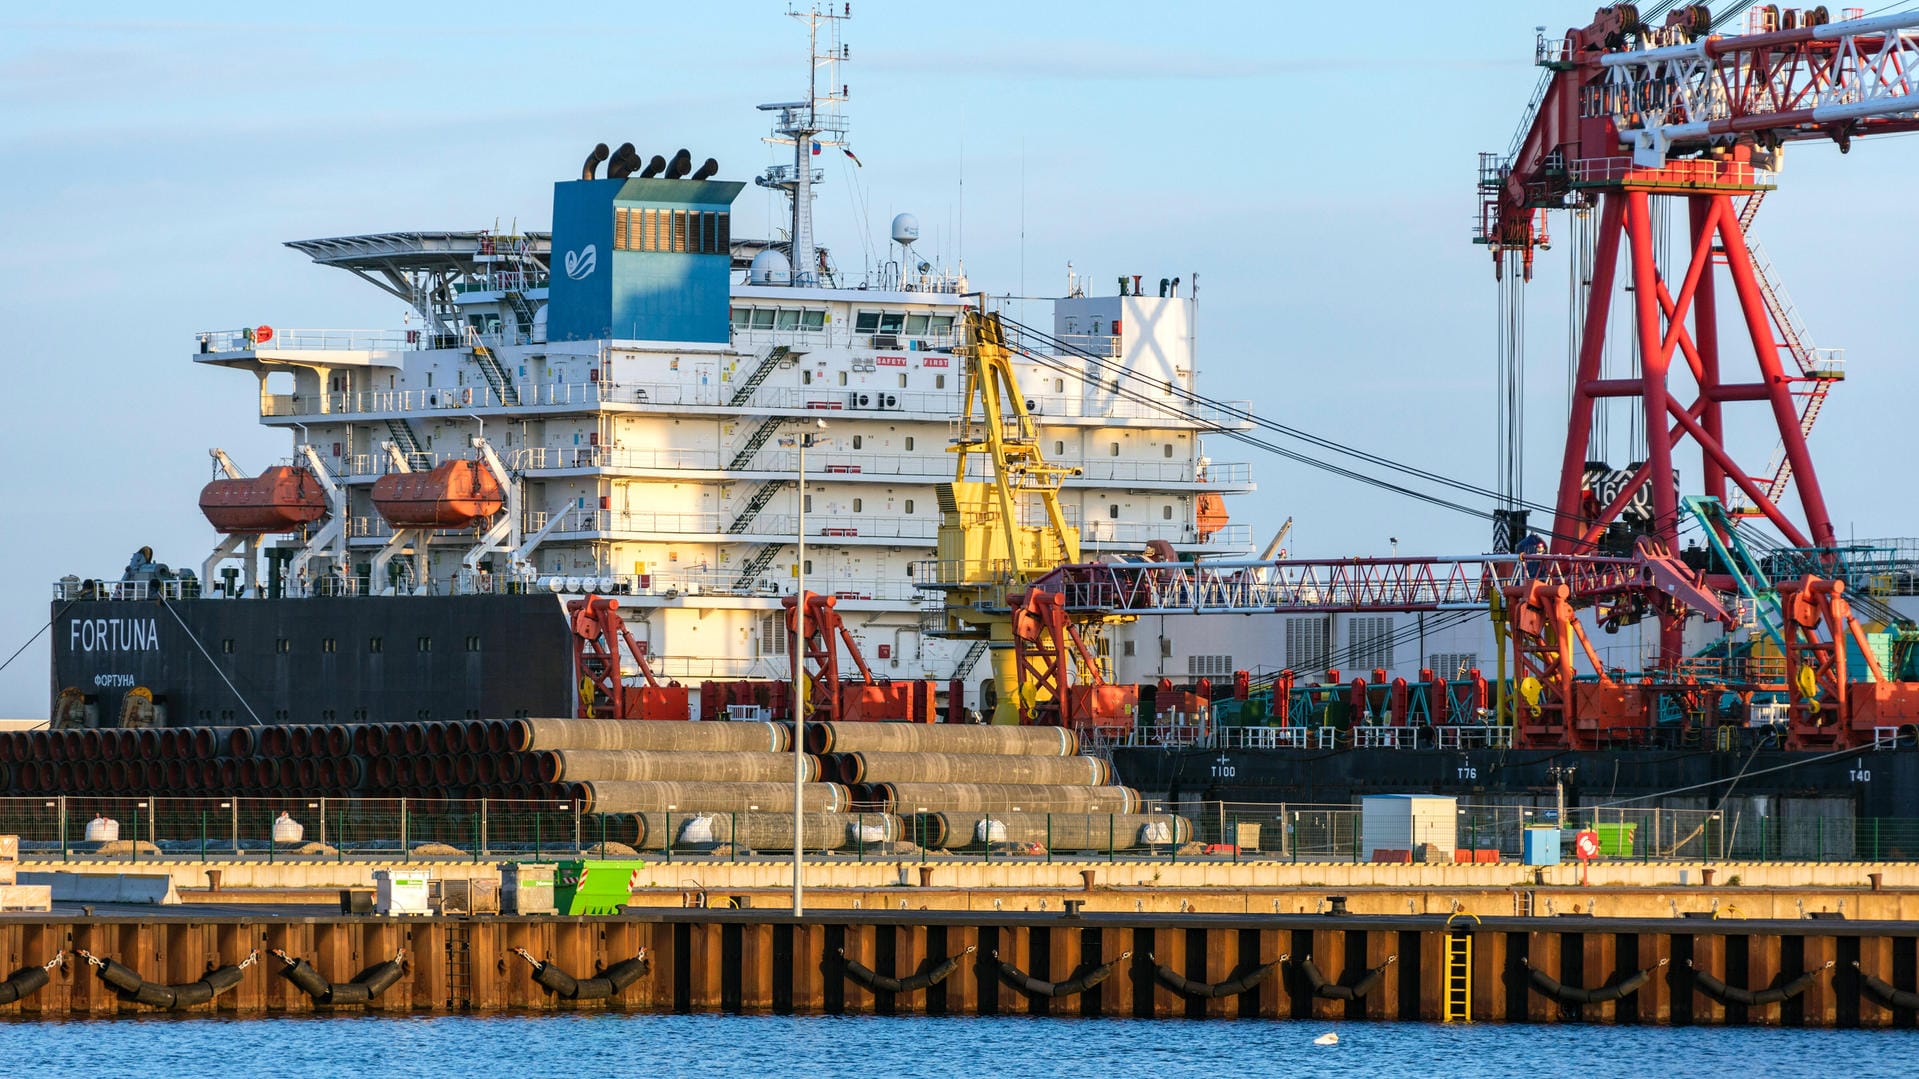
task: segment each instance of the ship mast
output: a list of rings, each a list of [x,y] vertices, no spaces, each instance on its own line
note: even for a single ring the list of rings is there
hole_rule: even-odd
[[[839,79],[839,65],[850,58],[840,39],[840,24],[850,18],[850,3],[843,3],[839,13],[817,3],[808,11],[788,11],[790,15],[806,25],[809,33],[808,95],[803,101],[759,105],[759,110],[775,112],[773,131],[764,142],[794,147],[793,164],[771,166],[756,181],[759,185],[784,191],[792,202],[789,253],[793,286],[814,286],[820,283],[819,257],[813,236],[812,187],[824,180],[824,170],[815,168],[809,159],[825,147],[845,147],[848,127],[842,108],[847,98],[848,86]]]

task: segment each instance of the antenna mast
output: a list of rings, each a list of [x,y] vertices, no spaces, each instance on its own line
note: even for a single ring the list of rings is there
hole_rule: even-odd
[[[838,13],[816,2],[807,12],[789,10],[788,14],[806,25],[809,33],[809,86],[806,100],[762,105],[758,109],[776,113],[772,134],[763,140],[771,144],[794,146],[793,164],[771,166],[755,181],[761,186],[781,190],[790,197],[792,221],[788,238],[793,286],[816,286],[820,278],[819,258],[813,236],[812,187],[824,180],[824,170],[813,167],[810,158],[825,147],[845,147],[848,127],[843,108],[849,92],[839,73],[839,65],[851,59],[840,37],[840,24],[850,18],[850,3],[843,3]]]

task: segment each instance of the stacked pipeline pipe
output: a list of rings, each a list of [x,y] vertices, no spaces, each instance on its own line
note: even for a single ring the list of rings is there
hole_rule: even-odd
[[[967,849],[1003,845],[1071,850],[1118,850],[1188,842],[1192,824],[1176,816],[1144,813],[1140,793],[1116,783],[1109,761],[1080,755],[1077,734],[1064,728],[951,725],[821,723],[807,729],[808,748],[822,755],[824,777],[851,785],[861,806],[887,809],[906,817],[913,842],[935,849]]]
[[[512,720],[367,724],[160,728],[94,728],[0,733],[0,792],[17,795],[140,796],[336,797],[533,800],[564,800],[570,787],[544,779],[544,761],[536,754],[512,749]]]
[[[746,849],[779,849],[792,844],[795,759],[789,725],[763,722],[652,722],[527,718],[505,720],[336,725],[62,730],[0,733],[0,791],[19,795],[399,798],[575,804],[592,819],[589,833],[645,850],[727,844]],[[807,727],[807,753],[799,755],[805,844],[830,849],[910,841],[945,850],[1004,843],[1098,850],[1186,842],[1193,829],[1179,817],[1145,813],[1139,792],[1116,784],[1107,761],[1079,755],[1077,735],[1061,728],[827,722]]]

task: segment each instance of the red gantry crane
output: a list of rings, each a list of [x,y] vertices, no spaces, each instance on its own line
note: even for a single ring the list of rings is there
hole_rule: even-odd
[[[1480,242],[1490,246],[1496,272],[1531,276],[1535,250],[1545,246],[1547,210],[1597,212],[1593,259],[1552,528],[1554,554],[1588,553],[1630,505],[1650,506],[1650,533],[1674,550],[1681,519],[1673,453],[1683,441],[1698,447],[1704,493],[1726,502],[1731,488],[1796,546],[1831,546],[1836,536],[1804,437],[1836,369],[1822,369],[1753,256],[1745,231],[1775,177],[1787,142],[1836,141],[1843,152],[1860,137],[1919,129],[1919,11],[1864,19],[1856,8],[1835,22],[1825,9],[1753,8],[1747,34],[1721,37],[1705,4],[1679,6],[1655,27],[1631,4],[1600,8],[1592,24],[1539,44],[1538,61],[1548,72],[1510,155],[1482,155]],[[1611,398],[1638,399],[1647,438],[1645,460],[1613,482],[1594,485],[1586,459],[1596,403]],[[1724,444],[1724,409],[1742,402],[1768,408],[1784,451],[1770,474],[1748,472]],[[1602,360],[1614,303],[1627,304],[1641,366],[1634,377],[1602,377]],[[1718,321],[1721,266],[1738,304],[1738,332],[1748,337],[1757,369],[1735,371]],[[1662,267],[1655,258],[1656,210],[1662,202],[1686,215],[1690,253]],[[1797,517],[1781,502],[1789,479],[1798,497]],[[1682,365],[1693,389],[1689,399],[1673,368]],[[1615,296],[1623,247],[1627,287]]]

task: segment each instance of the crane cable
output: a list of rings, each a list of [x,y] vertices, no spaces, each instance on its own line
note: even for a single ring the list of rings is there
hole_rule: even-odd
[[[1120,385],[1127,382],[1145,382],[1194,407],[1219,413],[1229,421],[1238,421],[1417,478],[1480,497],[1498,499],[1500,492],[1398,461],[1262,417],[1241,406],[1188,390],[1163,380],[1151,379],[1108,358],[1002,316],[1002,321],[1025,337],[1114,376],[1109,382],[1063,362],[1058,356],[1050,356],[1022,346],[1016,348],[1020,355],[1050,369],[1071,375],[1084,383],[1182,419],[1193,421],[1210,431],[1233,437],[1263,449],[1271,445],[1219,425],[1221,421]],[[1376,486],[1433,501],[1433,496],[1403,488],[1384,480],[1352,472],[1316,459],[1295,457],[1291,451],[1273,449],[1277,453]],[[1521,503],[1528,508],[1547,510],[1551,508],[1539,503]],[[1468,513],[1490,517],[1485,511],[1466,509]]]

